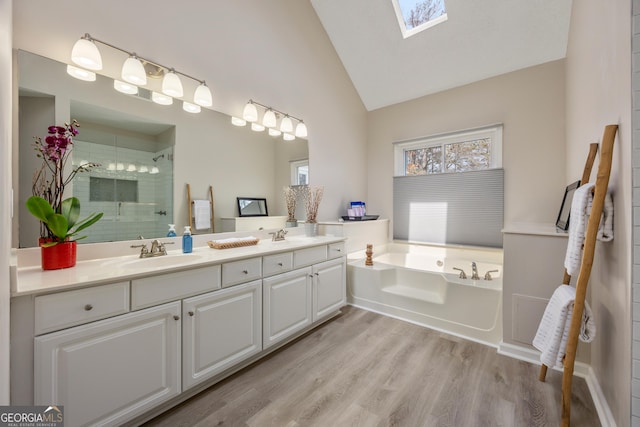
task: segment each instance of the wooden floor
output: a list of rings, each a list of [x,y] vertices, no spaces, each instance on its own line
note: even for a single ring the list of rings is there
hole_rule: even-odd
[[[343,315],[151,421],[146,426],[316,426],[340,427],[347,426],[559,426],[561,372],[549,371],[546,383],[538,382],[538,366],[496,354],[495,349],[356,308],[346,307]],[[584,379],[574,378],[571,425],[584,427],[600,425]]]

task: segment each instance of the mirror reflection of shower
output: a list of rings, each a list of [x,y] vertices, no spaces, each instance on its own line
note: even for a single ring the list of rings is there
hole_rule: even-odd
[[[162,154],[160,155],[159,155],[155,157],[152,158],[153,161],[156,162],[158,161],[158,159],[166,157],[164,156],[166,155]]]

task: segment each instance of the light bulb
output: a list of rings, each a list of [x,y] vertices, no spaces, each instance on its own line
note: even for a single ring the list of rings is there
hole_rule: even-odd
[[[270,128],[268,129],[268,133],[270,136],[274,136],[276,137],[281,135],[283,133],[278,130],[274,128]]]
[[[92,70],[102,70],[102,59],[99,51],[96,45],[90,39],[87,33],[83,38],[79,39],[74,45],[72,49],[71,58],[73,62],[85,68]]]
[[[129,83],[134,84],[139,86],[143,86],[147,84],[147,79],[145,70],[143,65],[139,59],[133,55],[125,61],[123,65],[121,74],[123,80]]]
[[[163,105],[171,105],[173,102],[173,98],[172,98],[161,93],[157,92],[153,91],[155,92],[152,92],[152,101],[158,104]]]
[[[208,107],[212,106],[212,97],[210,89],[205,85],[207,84],[203,82],[203,83],[199,85],[196,89],[194,96],[194,102],[199,105],[204,107]]]
[[[190,113],[200,113],[201,111],[201,107],[198,105],[193,104],[186,101],[183,101],[183,110]]]
[[[165,74],[162,84],[162,92],[167,95],[178,98],[183,96],[183,89],[182,84],[180,79],[172,69],[169,72]]]
[[[141,173],[145,173],[149,171],[147,170],[149,170],[147,166],[143,165],[141,166],[140,167],[138,171]]]
[[[235,126],[245,126],[247,122],[244,119],[233,116],[231,119],[231,123]]]
[[[266,130],[264,129],[266,128],[262,125],[258,123],[255,122],[251,124],[251,128],[252,130],[258,132]]]
[[[276,116],[274,111],[269,109],[265,112],[262,123],[265,127],[270,128],[272,128],[276,126]]]
[[[136,167],[135,164],[129,164],[126,170],[129,172],[133,172],[136,171]]]
[[[295,132],[295,136],[297,137],[306,138],[308,135],[307,129],[306,125],[302,122],[299,122],[296,127]]]
[[[67,73],[71,76],[79,80],[92,82],[96,80],[96,75],[94,72],[79,68],[72,65],[67,65]]]
[[[154,167],[156,166],[152,167],[152,168],[149,173],[151,174],[155,174],[159,173],[159,171],[158,167]]]
[[[292,121],[289,117],[289,116],[284,115],[286,116],[282,119],[280,127],[280,131],[284,133],[289,133],[293,132],[293,126]]]
[[[250,102],[245,105],[243,113],[243,119],[249,122],[253,122],[257,121],[258,117],[257,109],[255,105]]]
[[[133,95],[138,93],[138,87],[134,85],[118,80],[114,80],[114,89],[122,93],[129,94]]]
[[[293,134],[287,133],[283,133],[283,139],[287,141],[291,141],[295,139],[295,136]]]

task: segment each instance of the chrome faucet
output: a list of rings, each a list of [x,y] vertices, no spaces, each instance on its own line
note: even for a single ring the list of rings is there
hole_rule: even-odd
[[[174,244],[174,242],[161,242],[156,239],[151,242],[151,249],[149,250],[146,244],[136,245],[131,245],[131,248],[141,248],[140,254],[140,258],[155,257],[160,256],[167,255],[165,244]]]
[[[268,234],[272,235],[272,241],[280,241],[285,240],[285,236],[287,233],[287,231],[283,229],[281,229],[276,232],[271,232]]]
[[[490,270],[488,271],[487,271],[484,277],[485,280],[491,280],[494,278],[491,275],[491,273],[496,273],[500,271],[498,270]]]
[[[472,262],[471,264],[472,270],[472,275],[471,279],[474,280],[480,280],[478,273],[476,262]]]

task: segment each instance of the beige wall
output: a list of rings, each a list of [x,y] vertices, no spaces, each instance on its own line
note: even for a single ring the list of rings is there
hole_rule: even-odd
[[[11,203],[11,162],[12,94],[11,80],[12,68],[11,43],[12,39],[12,0],[0,0],[0,154],[2,164],[0,168],[0,229],[8,233],[11,229],[10,215]],[[9,279],[10,239],[0,239],[0,292],[0,405],[9,405],[9,399]]]
[[[368,133],[369,137],[368,158],[369,174],[368,211],[391,219],[393,210],[392,195],[393,155],[392,142],[498,123],[503,123],[503,166],[505,170],[505,224],[516,222],[555,222],[566,182],[564,170],[565,160],[564,137],[565,130],[564,115],[564,61],[560,60],[518,71],[374,111],[369,114]]]
[[[366,112],[315,13],[310,3],[292,0],[213,2],[186,1],[178,14],[168,7],[149,8],[148,2],[63,0],[55,2],[43,0],[14,3],[14,47],[26,50],[67,63],[72,46],[83,33],[88,32],[93,36],[198,77],[205,78],[213,93],[215,109],[230,115],[240,115],[244,104],[251,98],[303,119],[309,128],[310,177],[312,184],[325,186],[325,197],[320,208],[319,219],[334,219],[343,212],[349,200],[364,198],[366,193],[366,158],[364,154],[366,142]],[[107,74],[116,73],[123,59],[109,58],[108,51],[105,47],[103,57]],[[71,12],[72,25],[61,25],[57,18],[62,10]],[[203,170],[207,160],[201,157],[194,160],[191,171]],[[204,135],[192,141],[195,146],[208,143]]]
[[[610,189],[613,193],[615,214],[615,239],[610,243],[598,243],[590,284],[591,302],[598,334],[591,346],[591,363],[608,404],[618,426],[626,426],[630,424],[631,338],[631,251],[632,247],[631,134],[631,51],[630,40],[631,4],[629,0],[603,2],[595,0],[574,1],[566,62],[567,146],[566,168],[569,175],[579,174],[590,142],[599,142],[606,124],[619,124],[618,136],[615,143]]]

